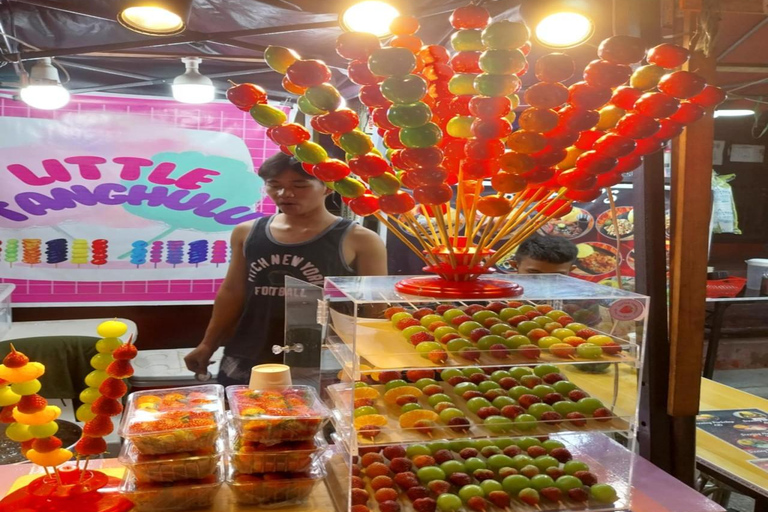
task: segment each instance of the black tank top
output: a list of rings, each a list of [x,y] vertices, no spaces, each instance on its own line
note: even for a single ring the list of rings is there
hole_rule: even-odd
[[[283,345],[285,324],[285,277],[290,276],[321,287],[326,276],[343,276],[354,275],[355,271],[346,263],[343,252],[343,240],[355,223],[348,220],[340,218],[319,235],[307,241],[295,244],[286,244],[275,241],[269,228],[274,217],[264,217],[256,221],[244,244],[244,252],[247,266],[246,283],[246,301],[234,335],[225,348],[225,355],[252,360],[258,363],[282,362],[284,356],[272,354],[272,345]]]

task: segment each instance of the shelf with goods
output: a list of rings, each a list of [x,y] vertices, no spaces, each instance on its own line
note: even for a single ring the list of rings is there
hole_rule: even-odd
[[[436,299],[398,294],[394,286],[402,277],[327,278],[317,319],[323,330],[323,349],[333,357],[324,357],[321,373],[336,378],[323,381],[323,396],[332,412],[337,451],[327,469],[333,485],[349,491],[339,508],[352,510],[363,498],[354,486],[364,486],[370,500],[365,502],[368,509],[388,512],[396,506],[377,502],[363,457],[366,453],[379,452],[388,468],[377,468],[394,477],[397,472],[385,454],[400,446],[409,451],[407,457],[413,465],[421,451],[450,450],[439,454],[465,464],[461,450],[476,445],[480,453],[472,464],[489,463],[497,448],[516,455],[520,444],[524,452],[545,435],[555,444],[562,443],[574,457],[588,464],[591,474],[584,478],[610,484],[618,493],[614,502],[602,503],[588,495],[586,505],[579,494],[554,501],[542,498],[539,507],[544,510],[617,510],[626,505],[631,488],[631,471],[602,460],[598,446],[613,436],[629,440],[631,450],[634,446],[638,402],[636,386],[630,386],[625,374],[640,375],[647,297],[559,275],[503,276],[522,285],[525,293],[511,299]],[[459,330],[455,339],[465,339],[450,345],[426,338],[422,340],[442,349],[441,357],[417,351],[389,317],[401,311],[400,318],[426,318],[423,329],[412,329],[412,334],[443,336],[452,330],[437,331],[430,322],[444,321],[447,309],[470,308],[470,321],[480,321],[495,332]],[[600,392],[604,404],[583,392],[581,382],[590,383],[590,372],[599,373],[601,383],[612,382],[613,390]],[[393,482],[402,491],[396,502],[405,510],[435,507],[452,511],[449,497],[437,505],[409,503],[405,487]],[[571,348],[558,357],[551,352],[552,334]],[[543,454],[540,447],[532,450],[543,466],[550,463],[548,447]],[[598,350],[576,352],[577,346],[589,342]],[[513,496],[512,505],[533,509]],[[457,343],[476,351],[457,353]],[[513,309],[529,314],[524,324]],[[488,483],[483,491],[488,495],[498,484]],[[495,506],[486,495],[484,505],[493,510]],[[504,478],[496,471],[493,478],[503,485]],[[473,510],[465,498],[461,510]],[[471,474],[473,485],[482,483]],[[561,462],[554,474],[566,468]],[[548,482],[542,475],[536,485]],[[462,490],[454,483],[450,483],[455,492]],[[429,489],[433,499],[441,494]],[[566,416],[571,411],[584,415]],[[425,317],[436,313],[443,318]]]

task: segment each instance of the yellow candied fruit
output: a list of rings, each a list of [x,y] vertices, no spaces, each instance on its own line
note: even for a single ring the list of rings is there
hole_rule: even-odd
[[[60,407],[48,405],[43,410],[33,413],[28,414],[18,411],[18,409],[14,409],[12,414],[15,420],[19,423],[26,425],[41,425],[55,420],[60,416],[61,412]]]
[[[136,403],[137,405],[141,405],[145,403],[157,404],[161,402],[163,400],[159,397],[154,395],[145,395],[137,398]]]
[[[45,373],[45,367],[41,363],[35,362],[30,362],[23,366],[18,368],[9,368],[3,365],[0,365],[0,378],[11,383],[20,383],[36,379]]]
[[[388,425],[388,420],[385,416],[378,414],[371,414],[355,418],[353,423],[356,429],[371,425],[382,427]]]
[[[58,466],[71,459],[73,455],[71,451],[63,448],[59,448],[54,451],[42,453],[30,448],[26,453],[26,457],[32,462],[41,466],[48,466],[46,467]]]

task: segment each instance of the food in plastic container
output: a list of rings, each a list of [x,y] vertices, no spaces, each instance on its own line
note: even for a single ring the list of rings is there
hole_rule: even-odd
[[[228,399],[238,433],[248,441],[270,442],[308,440],[313,438],[330,416],[330,412],[320,399],[314,389],[308,386],[290,386],[265,390],[252,390],[245,386],[231,386],[226,389]]]
[[[216,445],[195,451],[153,455],[142,454],[129,440],[124,443],[118,458],[121,463],[131,469],[139,482],[171,482],[192,479],[201,479],[214,474],[221,459],[225,441],[222,437]]]
[[[120,492],[134,503],[136,512],[164,512],[183,511],[211,507],[215,496],[223,482],[224,470],[220,465],[218,471],[214,474],[201,479],[195,479],[171,482],[138,482],[132,471],[127,471],[121,484]]]
[[[156,391],[137,392],[130,395],[128,405],[118,431],[120,436],[130,440],[140,453],[149,455],[196,451],[213,447],[220,432],[220,426],[223,422],[223,387],[219,385],[207,385]]]
[[[318,433],[313,440],[295,441],[288,441],[270,445],[249,441],[237,435],[234,430],[230,428],[229,448],[230,463],[237,472],[246,474],[251,473],[292,472],[303,472],[308,470],[314,458],[320,454],[327,448],[327,444],[323,438],[322,433]]]
[[[276,508],[300,504],[307,501],[315,485],[324,479],[325,474],[320,461],[316,461],[308,472],[294,473],[286,472],[255,474],[242,474],[235,471],[231,467],[227,482],[233,493],[235,501],[239,504],[251,504],[266,508]]]

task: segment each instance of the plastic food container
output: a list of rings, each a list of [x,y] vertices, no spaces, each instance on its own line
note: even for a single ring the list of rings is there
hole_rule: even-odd
[[[137,481],[133,472],[127,470],[120,487],[120,492],[134,503],[136,512],[163,512],[184,511],[211,507],[216,494],[219,490],[224,480],[224,472],[223,467],[219,466],[216,473],[201,479],[159,483],[160,482],[144,483]]]
[[[753,259],[746,260],[747,266],[747,281],[746,288],[754,290],[760,290],[762,276],[768,272],[768,259],[753,258]]]
[[[264,390],[252,390],[245,386],[228,386],[226,391],[237,432],[246,440],[272,444],[283,441],[311,440],[330,417],[330,412],[318,396],[314,389],[308,386],[290,386]]]
[[[221,457],[226,442],[221,437],[215,446],[191,452],[185,452],[157,455],[147,455],[140,453],[136,447],[129,441],[124,442],[118,459],[122,464],[130,468],[139,482],[170,482],[193,479],[202,479],[215,473]]]
[[[257,505],[264,508],[276,508],[301,504],[307,501],[312,491],[317,484],[324,479],[325,474],[320,461],[316,461],[308,472],[295,473],[240,474],[230,467],[230,473],[227,479],[227,483],[231,488],[235,501],[239,504]]]
[[[119,435],[131,441],[141,454],[150,455],[197,451],[213,447],[219,435],[224,416],[223,395],[223,387],[219,385],[198,386],[136,392],[131,394],[118,431]]]
[[[229,429],[228,450],[230,463],[237,472],[245,474],[256,473],[285,472],[303,472],[309,470],[313,460],[327,449],[327,445],[321,432],[312,439],[303,441],[288,441],[271,445],[249,441],[239,436],[233,429]]]

